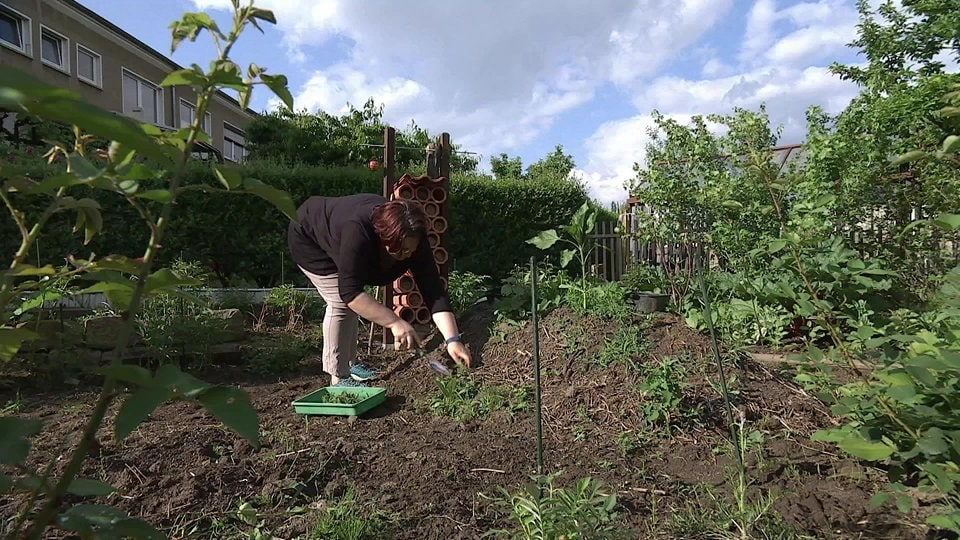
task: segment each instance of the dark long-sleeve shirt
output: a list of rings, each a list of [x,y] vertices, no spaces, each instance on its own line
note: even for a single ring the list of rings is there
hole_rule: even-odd
[[[369,285],[386,285],[410,270],[426,305],[432,313],[452,310],[449,298],[443,287],[437,266],[427,239],[422,239],[415,253],[408,260],[398,261],[389,256],[379,239],[372,224],[371,215],[376,207],[387,202],[384,197],[373,194],[359,194],[342,197],[311,196],[298,209],[299,224],[291,222],[288,228],[288,244],[293,261],[307,271],[319,275],[337,274],[340,298],[348,304]]]

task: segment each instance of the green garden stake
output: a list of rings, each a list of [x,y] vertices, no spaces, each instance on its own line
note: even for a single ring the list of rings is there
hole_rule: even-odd
[[[543,453],[542,430],[541,397],[540,364],[539,335],[538,307],[537,284],[537,274],[536,257],[532,255],[531,260],[532,315],[533,340],[534,348],[534,368],[535,390],[535,407],[537,447],[537,471],[539,476],[543,476]]]
[[[702,299],[704,306],[704,315],[711,337],[711,342],[713,351],[718,367],[721,387],[731,435],[739,468],[742,473],[744,467],[741,450],[739,443],[739,438],[735,430],[731,403],[727,386],[724,364],[720,353],[713,323],[707,287],[703,271],[701,271],[699,277]]]

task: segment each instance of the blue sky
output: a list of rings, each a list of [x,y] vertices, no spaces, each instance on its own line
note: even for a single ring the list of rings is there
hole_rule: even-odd
[[[526,166],[547,154],[559,143],[573,156],[594,197],[603,202],[624,200],[623,182],[632,176],[632,163],[642,161],[652,109],[684,120],[694,114],[726,113],[736,106],[756,109],[763,102],[775,123],[784,125],[782,144],[802,142],[805,110],[815,104],[839,113],[858,89],[827,72],[831,61],[862,62],[846,44],[856,37],[857,14],[854,0],[785,1],[763,0],[566,0],[514,2],[490,0],[470,2],[365,0],[257,0],[257,5],[275,11],[279,24],[264,26],[265,35],[251,29],[241,39],[231,56],[243,66],[251,61],[288,76],[297,107],[339,114],[349,101],[359,106],[369,97],[385,105],[386,120],[401,129],[412,119],[432,133],[448,132],[465,149],[481,153],[485,170],[492,155],[519,155]],[[230,0],[125,0],[119,10],[117,0],[78,0],[163,53],[170,53],[170,23],[186,11],[205,11],[228,28]],[[196,61],[205,67],[214,54],[208,37],[202,35],[197,44],[184,44],[171,58],[185,66]],[[251,107],[262,111],[276,105],[267,91],[256,93]]]

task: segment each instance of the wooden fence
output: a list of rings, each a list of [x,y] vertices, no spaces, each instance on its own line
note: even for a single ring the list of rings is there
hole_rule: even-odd
[[[644,264],[664,267],[669,275],[684,273],[692,273],[703,266],[710,250],[703,242],[644,242],[634,236],[638,226],[631,212],[622,213],[620,223],[602,222],[597,224],[595,231],[591,236],[596,246],[591,258],[591,270],[593,274],[611,281],[619,280],[636,265]],[[625,234],[615,232],[619,225]],[[634,212],[644,211],[634,207]]]

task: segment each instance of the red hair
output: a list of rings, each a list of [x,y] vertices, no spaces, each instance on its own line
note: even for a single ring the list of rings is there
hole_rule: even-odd
[[[427,220],[422,207],[419,202],[407,199],[396,199],[379,206],[372,212],[372,224],[377,234],[385,246],[391,251],[396,252],[401,250],[404,240],[409,237],[415,237],[422,241],[427,236]]]

